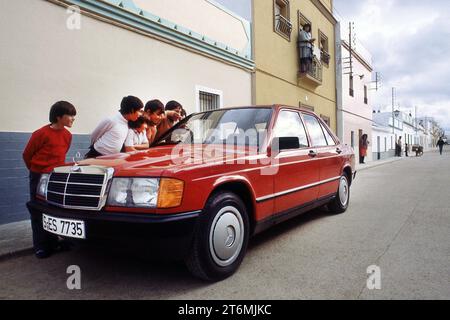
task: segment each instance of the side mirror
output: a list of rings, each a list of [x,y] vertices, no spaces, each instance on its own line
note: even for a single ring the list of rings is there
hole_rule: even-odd
[[[284,150],[300,149],[300,142],[298,137],[281,137],[279,138],[274,138],[272,142],[272,146],[271,148],[272,152],[276,154]]]

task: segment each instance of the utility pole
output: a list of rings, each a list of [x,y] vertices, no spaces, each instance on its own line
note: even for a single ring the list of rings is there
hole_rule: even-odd
[[[354,24],[353,22],[349,22],[349,50],[350,56],[349,54],[350,66],[350,77],[353,77],[353,43],[352,32],[352,28]]]
[[[415,123],[416,139],[415,144],[419,144],[418,129],[417,114],[417,106],[415,106]]]
[[[393,134],[395,134],[395,113],[394,109],[395,101],[395,87],[392,87],[392,111],[393,127]]]

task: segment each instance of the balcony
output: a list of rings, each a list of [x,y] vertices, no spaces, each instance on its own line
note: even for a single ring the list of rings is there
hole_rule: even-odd
[[[275,31],[290,41],[292,29],[292,23],[282,15],[279,14],[275,16]]]
[[[321,63],[317,58],[318,57],[314,56],[313,61],[313,62],[310,69],[305,73],[301,73],[301,71],[298,75],[299,80],[304,80],[308,81],[311,85],[317,86],[322,85],[323,79],[323,67]]]

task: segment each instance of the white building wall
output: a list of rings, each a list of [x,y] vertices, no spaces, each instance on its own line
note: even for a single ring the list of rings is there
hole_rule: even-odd
[[[77,118],[72,132],[85,134],[91,132],[101,119],[114,113],[118,110],[121,99],[128,94],[140,97],[144,103],[148,100],[157,98],[163,101],[176,100],[183,104],[188,113],[196,112],[196,88],[200,86],[223,92],[223,106],[244,105],[251,105],[251,75],[248,71],[196,53],[102,21],[82,15],[81,30],[69,30],[66,26],[68,15],[66,9],[46,1],[17,0],[8,2],[0,11],[0,37],[2,52],[0,56],[0,94],[2,98],[2,107],[0,111],[0,132],[32,132],[48,122],[49,107],[58,100],[66,100],[72,102],[78,110]]]
[[[374,161],[379,160],[394,156],[395,152],[395,135],[401,133],[397,130],[393,134],[392,128],[386,127],[382,127],[372,126],[372,139],[373,141],[372,146],[372,150]],[[380,159],[378,159],[378,154],[380,154]]]
[[[352,146],[352,141],[357,160],[359,157],[359,145],[360,137],[364,134],[368,135],[369,142],[373,145],[375,141],[372,134],[372,109],[371,105],[372,99],[372,91],[370,90],[371,84],[372,72],[371,68],[368,68],[367,64],[371,64],[371,56],[366,52],[368,61],[366,65],[355,56],[353,58],[353,96],[350,95],[350,78],[348,66],[348,59],[344,61],[344,66],[342,78],[342,99],[343,103],[342,118],[343,122],[341,125],[343,128],[343,143]],[[341,44],[343,58],[349,57],[349,50],[345,44]],[[364,100],[364,86],[367,86],[367,105]],[[367,161],[372,161],[372,155],[369,147]]]

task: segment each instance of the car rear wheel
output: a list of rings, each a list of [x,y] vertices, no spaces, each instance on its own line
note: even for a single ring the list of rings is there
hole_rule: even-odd
[[[336,214],[340,214],[344,213],[347,209],[349,205],[350,197],[350,188],[349,181],[346,175],[344,175],[340,178],[339,183],[339,185],[338,190],[336,196],[328,205],[329,208],[332,213]]]
[[[213,195],[208,201],[197,226],[191,250],[185,262],[188,268],[193,275],[207,281],[220,281],[230,276],[238,269],[245,255],[248,243],[249,235],[249,221],[245,205],[239,197],[233,193],[229,192],[221,192]]]

